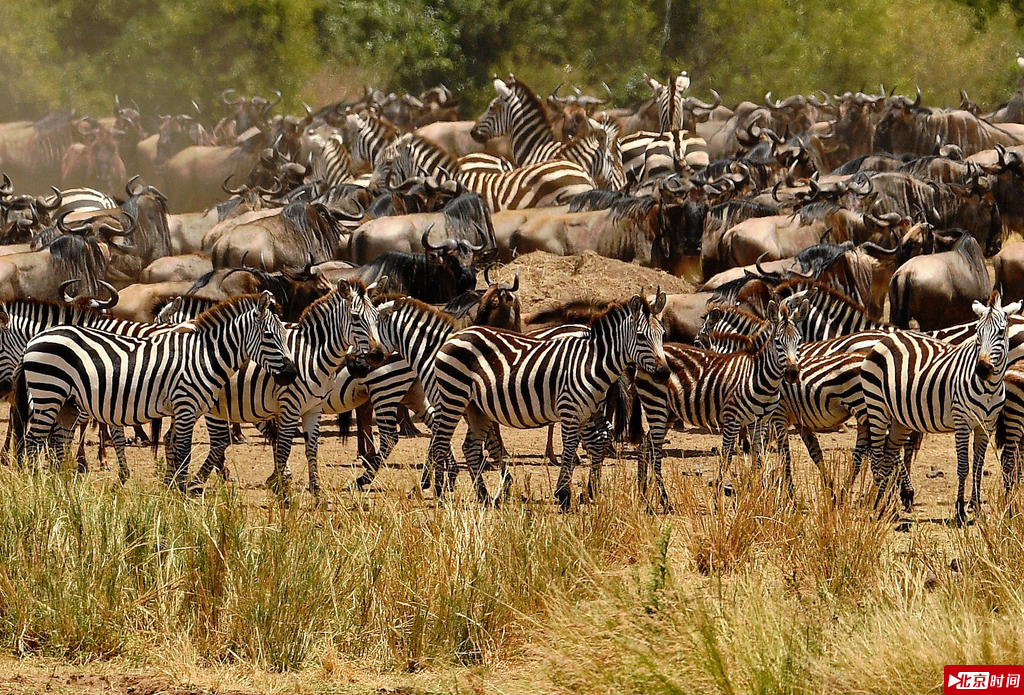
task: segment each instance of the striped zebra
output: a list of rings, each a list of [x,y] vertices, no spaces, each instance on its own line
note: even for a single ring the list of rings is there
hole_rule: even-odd
[[[319,494],[317,455],[320,418],[325,402],[336,389],[338,379],[353,380],[352,373],[360,370],[345,364],[352,351],[364,357],[379,345],[376,328],[377,310],[366,294],[375,287],[364,287],[361,282],[341,280],[333,290],[308,306],[296,323],[284,325],[284,341],[297,370],[297,379],[287,384],[280,384],[269,371],[254,360],[236,372],[227,382],[206,417],[210,438],[210,452],[195,481],[201,485],[213,469],[222,469],[226,451],[231,442],[229,423],[256,422],[277,418],[277,435],[274,449],[274,471],[268,480],[271,489],[287,494],[292,474],[288,462],[294,437],[300,427],[305,440],[308,468],[308,489],[315,494]],[[180,322],[189,318],[208,301],[181,297],[158,314],[158,321]]]
[[[374,181],[384,185],[399,184],[411,178],[424,175],[435,176],[439,181],[456,180],[470,191],[480,194],[492,212],[496,211],[560,205],[576,195],[594,189],[594,180],[579,165],[563,160],[555,160],[531,165],[501,174],[483,171],[463,172],[454,158],[441,147],[413,133],[407,133],[396,140],[381,157],[374,174]]]
[[[398,138],[398,130],[374,114],[367,112],[360,114],[348,114],[346,118],[346,132],[347,138],[345,140],[354,170],[358,172],[371,171],[378,166],[379,160],[385,149]]]
[[[557,141],[543,103],[528,86],[510,76],[508,82],[495,78],[494,83],[498,96],[494,98],[483,115],[478,118],[471,134],[480,142],[505,135],[509,136],[514,162],[520,167],[555,160],[572,161],[585,169],[599,187],[611,190],[621,190],[625,182],[621,152],[618,141],[619,124],[609,119],[601,123],[591,120],[592,133],[577,137],[566,143]]]
[[[654,133],[650,131],[640,131],[622,138],[619,143],[623,170],[626,186],[631,187],[646,181],[658,180],[675,174],[684,175],[688,178],[695,170],[707,167],[709,163],[706,141],[700,137],[692,137],[686,130],[672,130],[664,133]]]
[[[487,492],[482,480],[483,446],[486,442],[491,455],[503,461],[502,451],[487,437],[494,422],[517,428],[532,428],[558,422],[562,433],[562,463],[554,495],[564,511],[571,506],[571,475],[581,434],[593,466],[587,489],[592,496],[597,493],[600,468],[609,434],[594,416],[608,391],[631,362],[654,379],[666,378],[665,357],[662,344],[664,330],[658,317],[667,299],[659,291],[653,306],[637,294],[626,303],[613,305],[580,336],[542,339],[486,327],[470,327],[450,336],[437,353],[434,369],[436,391],[433,434],[428,459],[436,467],[448,453],[456,424],[464,415],[470,427],[462,449],[479,491]],[[509,484],[507,473],[503,470],[500,489],[494,501],[501,499]]]
[[[862,375],[872,469],[881,496],[892,483],[895,453],[912,432],[956,432],[958,484],[956,519],[961,523],[966,517],[964,494],[970,461],[969,457],[970,435],[974,432],[972,507],[980,511],[980,489],[983,461],[991,430],[1005,399],[1003,379],[1008,363],[1007,316],[1021,310],[1021,301],[1001,307],[998,294],[993,294],[987,306],[977,301],[971,306],[979,318],[974,339],[955,346],[923,335],[906,332],[895,333],[879,342],[863,360]],[[908,471],[902,466],[897,475],[902,503],[908,510],[912,507],[914,494]]]
[[[1020,446],[1024,438],[1024,368],[1012,366],[1007,369],[1003,382],[1005,387],[1005,402],[997,420],[995,437],[997,448],[1002,450],[1000,458],[1003,477],[1004,491],[1007,499],[1019,483],[1021,474],[1020,455]]]
[[[329,189],[346,183],[350,183],[353,179],[353,162],[340,134],[333,133],[325,139],[318,135],[312,137],[314,144],[319,145],[319,150],[311,155],[311,180],[320,181]]]
[[[163,417],[174,417],[173,455],[178,466],[173,482],[184,492],[195,420],[212,407],[225,383],[248,360],[258,361],[284,384],[296,378],[295,366],[284,345],[282,323],[272,308],[273,300],[269,291],[257,296],[246,295],[225,301],[188,323],[145,337],[120,336],[90,327],[66,326],[44,331],[29,342],[16,380],[20,413],[26,423],[26,441],[28,453],[37,452],[56,423],[61,409],[73,399],[78,411],[76,420],[85,415],[106,424],[120,426],[142,424]]]
[[[51,217],[55,220],[66,214],[85,212],[93,212],[118,208],[117,203],[112,197],[92,188],[82,187],[77,187],[60,191],[59,196],[60,205],[53,212]],[[46,205],[53,205],[58,202],[58,193],[46,198]]]
[[[792,310],[789,304],[772,301],[769,305],[769,318],[765,327],[756,334],[748,349],[740,353],[718,354],[687,346],[671,344],[665,346],[665,354],[672,374],[666,383],[659,383],[638,370],[636,382],[637,396],[647,415],[649,430],[648,446],[638,465],[638,483],[641,494],[648,494],[648,468],[652,469],[659,503],[667,507],[668,502],[661,472],[664,441],[669,426],[677,419],[691,426],[718,429],[723,432],[722,454],[724,461],[717,474],[717,485],[721,484],[725,471],[729,467],[741,427],[752,427],[754,451],[759,451],[764,427],[778,405],[783,378],[793,381],[798,377],[800,338],[797,326],[806,314],[806,304],[800,300]]]
[[[686,71],[681,71],[677,76],[664,85],[646,75],[643,76],[654,93],[653,97],[658,110],[660,132],[664,133],[671,130],[678,130],[683,128],[684,93],[690,87],[690,79]]]

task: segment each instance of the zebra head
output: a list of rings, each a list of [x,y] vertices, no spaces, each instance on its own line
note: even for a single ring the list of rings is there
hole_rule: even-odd
[[[369,295],[377,288],[378,284],[387,280],[386,276],[381,276],[369,286],[364,287],[361,282],[339,281],[338,292],[344,292],[347,297],[348,314],[346,339],[355,352],[353,359],[349,361],[349,370],[355,376],[365,376],[370,367],[377,366],[382,362],[385,355],[378,329],[378,309]]]
[[[671,373],[667,364],[663,347],[664,329],[659,316],[665,307],[667,296],[658,287],[654,303],[650,305],[641,295],[633,295],[628,304],[634,329],[626,332],[629,337],[627,345],[628,358],[641,369],[651,375],[659,382],[666,382]]]
[[[504,135],[510,132],[522,108],[519,100],[515,93],[504,80],[495,77],[493,81],[494,87],[498,94],[490,103],[486,111],[477,120],[470,132],[471,137],[478,142],[483,143],[490,139]]]
[[[772,300],[768,306],[768,321],[771,328],[770,347],[778,365],[782,365],[784,376],[788,382],[795,383],[799,378],[799,348],[801,336],[798,326],[806,317],[810,305],[806,299],[791,297],[779,304]]]
[[[975,374],[982,379],[988,379],[994,375],[1000,380],[1005,372],[1008,349],[1007,333],[1008,325],[1008,316],[1020,310],[1023,302],[1014,302],[1002,307],[998,291],[991,295],[987,306],[979,301],[973,301],[972,309],[979,318],[976,331],[976,359]]]
[[[243,351],[248,358],[254,360],[263,368],[271,373],[278,384],[285,385],[291,384],[297,377],[296,367],[285,344],[284,337],[283,323],[274,309],[273,295],[268,291],[263,291],[258,297],[248,321],[243,321]]]

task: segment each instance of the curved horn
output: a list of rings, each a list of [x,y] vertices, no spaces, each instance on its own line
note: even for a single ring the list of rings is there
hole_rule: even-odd
[[[886,249],[873,242],[868,241],[860,245],[861,249],[872,254],[885,255],[889,256],[894,255],[899,251],[899,244],[892,249]]]
[[[0,188],[0,199],[8,197],[13,194],[13,184],[7,173],[2,173],[3,180],[3,184]]]
[[[272,102],[268,102],[267,106],[265,107],[264,112],[268,112],[281,102],[282,98],[282,94],[280,90],[274,90],[275,98]]]
[[[47,204],[44,198],[38,198],[36,202],[38,207],[48,212],[58,209],[62,205],[63,199],[62,191],[51,185],[51,189],[54,193],[54,202],[51,204]]]
[[[491,267],[489,264],[487,267],[485,267],[483,275],[484,275],[485,283],[489,286],[495,284],[490,280],[489,275],[489,271]]]
[[[66,303],[74,303],[76,298],[73,296],[68,294],[67,289],[72,286],[80,282],[80,278],[74,278],[62,282],[59,286],[59,292]]]
[[[434,251],[442,249],[444,245],[432,246],[429,242],[429,235],[434,225],[432,222],[424,231],[421,237],[421,244],[425,251]]]
[[[782,202],[778,196],[778,190],[782,184],[782,181],[779,181],[773,186],[771,195],[773,199],[777,202],[781,203]]]
[[[224,103],[229,106],[235,106],[241,102],[244,101],[244,97],[240,96],[233,100],[228,100],[228,95],[233,94],[237,91],[234,89],[228,89],[221,93],[221,98]]]
[[[828,227],[820,237],[818,243],[820,244],[825,243],[826,239],[834,229],[834,227]]]
[[[103,280],[98,280],[99,285],[107,292],[108,296],[107,300],[94,300],[91,304],[94,308],[103,311],[109,310],[116,306],[119,300],[119,295],[117,290],[109,283]]]
[[[249,190],[247,185],[243,185],[237,189],[230,189],[227,185],[231,178],[233,178],[234,174],[230,174],[222,183],[222,189],[227,193],[231,195],[242,195]]]
[[[915,109],[921,106],[922,95],[921,88],[918,86],[916,86],[916,98],[912,105]]]
[[[61,214],[56,221],[55,225],[60,232],[67,234],[85,234],[91,229],[88,221],[83,224],[76,227],[67,227],[65,220],[74,211],[68,210]]]
[[[125,191],[129,198],[134,197],[142,192],[142,188],[141,186],[133,192],[133,184],[141,178],[141,175],[136,174],[126,183],[125,187]]]
[[[768,275],[770,273],[762,268],[761,263],[764,258],[770,254],[766,251],[757,258],[755,262],[755,268],[758,274],[762,276]]]
[[[519,275],[519,271],[517,270],[514,280],[509,290],[511,292],[517,292],[519,288],[519,283],[520,279]]]
[[[570,99],[566,98],[558,97],[557,93],[564,84],[564,81],[558,84],[554,89],[548,98],[555,102],[563,105]]]
[[[768,108],[775,109],[781,108],[782,104],[782,101],[772,101],[772,92],[770,91],[765,94],[765,104]]]

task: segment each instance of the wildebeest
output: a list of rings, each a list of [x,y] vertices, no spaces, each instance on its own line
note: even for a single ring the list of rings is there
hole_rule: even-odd
[[[485,247],[483,243],[475,245],[466,240],[447,239],[435,246],[428,239],[429,229],[422,234],[421,244],[424,249],[424,254],[396,252],[386,252],[370,263],[352,270],[350,274],[368,284],[376,283],[381,292],[407,295],[431,304],[443,304],[476,287],[476,257]]]
[[[236,146],[189,146],[170,158],[163,166],[162,184],[170,200],[170,211],[174,213],[193,212],[206,209],[225,198],[221,185],[224,181],[234,178],[239,181],[244,181],[252,170],[262,149],[267,145],[267,136],[257,131]]]
[[[909,328],[911,319],[916,320],[921,330],[931,330],[968,322],[974,315],[971,306],[973,301],[985,301],[991,293],[992,285],[980,246],[970,234],[963,231],[961,237],[951,251],[915,257],[897,269],[890,283],[890,312],[892,322],[901,328]]]
[[[61,160],[61,175],[60,179],[62,188],[85,186],[110,194],[120,190],[126,178],[126,169],[119,152],[119,146],[115,134],[91,119],[83,119],[78,122],[78,128],[85,141],[69,146]]]

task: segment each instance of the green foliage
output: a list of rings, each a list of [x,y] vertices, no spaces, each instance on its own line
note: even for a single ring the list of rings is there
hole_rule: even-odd
[[[833,92],[885,84],[909,93],[919,83],[929,103],[956,103],[963,87],[979,102],[994,104],[1008,97],[1019,75],[1013,57],[1020,44],[1024,0],[1002,5],[998,0],[851,0],[838,4],[821,0],[642,0],[632,3],[595,3],[576,0],[6,0],[0,9],[0,120],[31,117],[51,108],[76,108],[79,112],[107,115],[114,93],[137,100],[146,112],[184,110],[194,97],[211,119],[224,113],[217,96],[229,86],[246,93],[284,91],[286,109],[297,110],[300,98],[318,104],[344,97],[357,98],[365,82],[415,93],[443,81],[462,97],[465,117],[474,117],[493,96],[490,76],[512,72],[543,92],[564,81],[600,94],[600,83],[607,80],[621,105],[650,96],[641,74],[666,76],[670,70],[688,69],[694,79],[694,93],[706,99],[714,86],[730,104],[745,98],[760,101],[767,90],[779,96],[825,88]]]

